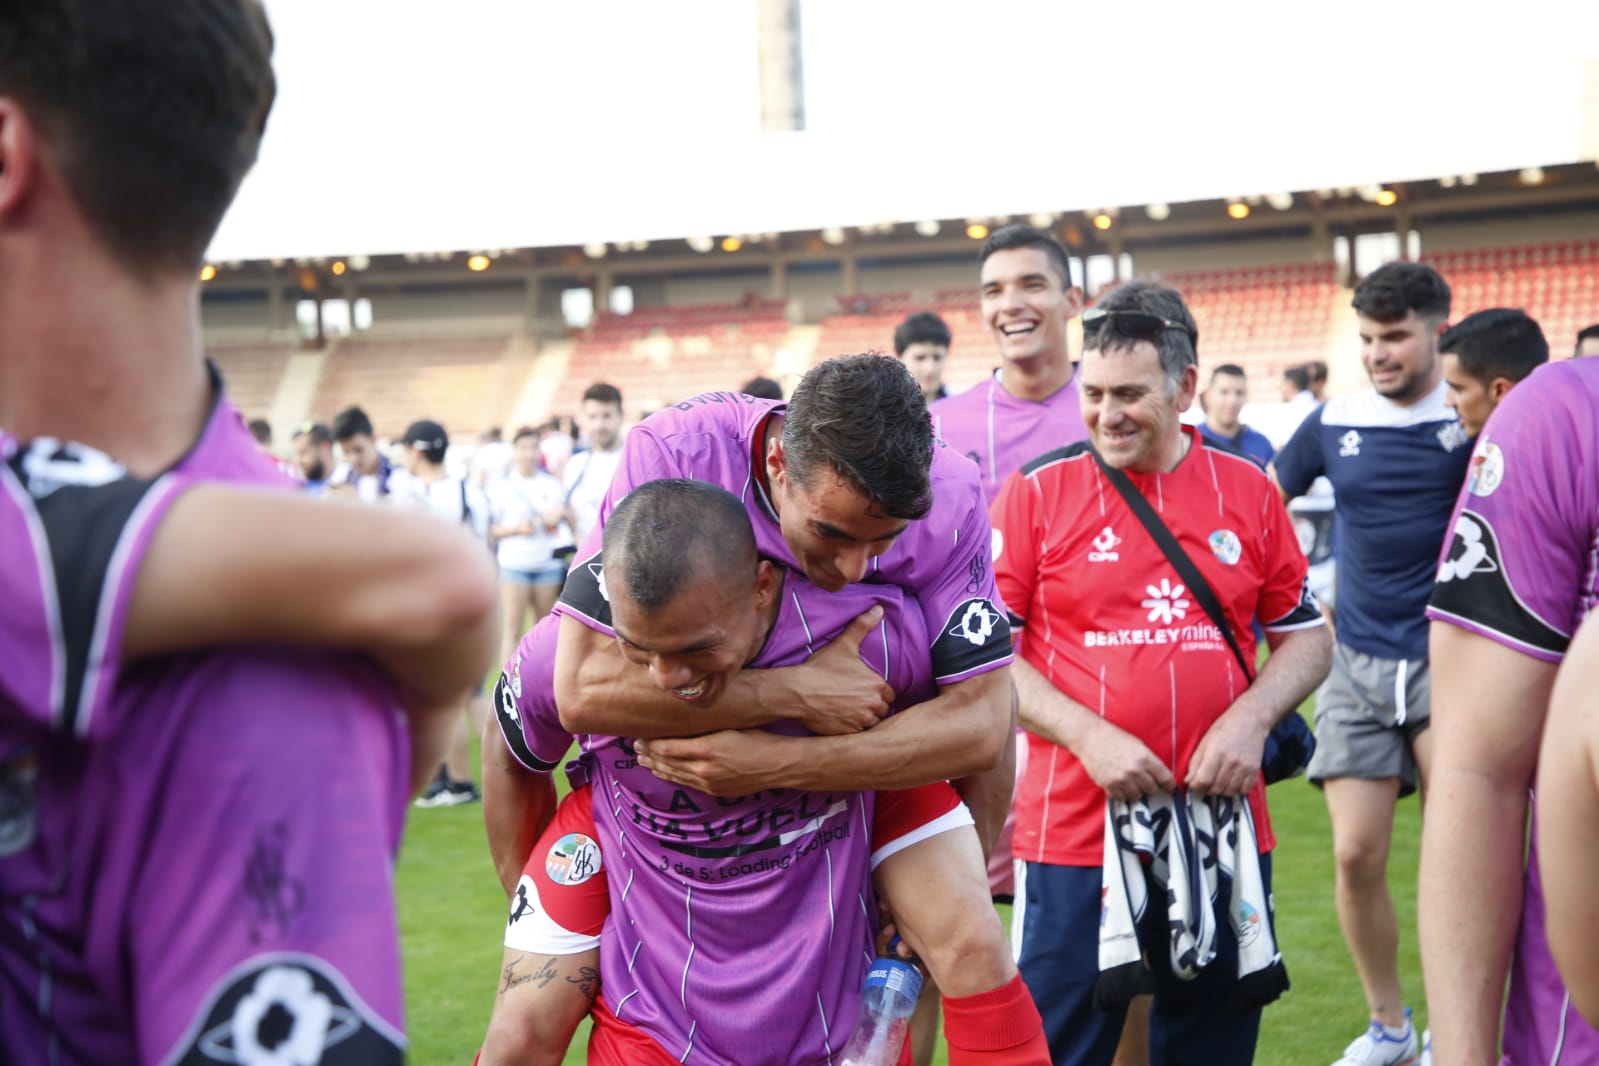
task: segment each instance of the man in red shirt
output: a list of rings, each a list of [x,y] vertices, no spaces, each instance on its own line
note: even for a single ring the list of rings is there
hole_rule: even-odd
[[[1247,797],[1269,899],[1271,835],[1260,768],[1266,734],[1310,693],[1328,672],[1331,643],[1305,578],[1307,566],[1286,511],[1268,477],[1249,460],[1207,444],[1179,420],[1197,388],[1197,330],[1179,292],[1134,281],[1102,297],[1085,318],[1080,401],[1090,440],[1048,453],[1011,475],[993,504],[997,580],[1018,632],[1015,674],[1030,758],[1017,802],[1016,855],[1027,863],[1018,890],[1020,967],[1041,1011],[1056,1064],[1109,1064],[1122,1026],[1122,1011],[1095,1009],[1108,800],[1135,802],[1163,795]],[[1230,1002],[1238,978],[1238,937],[1225,893],[1218,897],[1217,957],[1191,981],[1172,976],[1164,907],[1149,906],[1137,931],[1153,972],[1156,999],[1150,1034],[1152,1058],[1169,1063],[1250,1063],[1253,1057],[1261,1010],[1237,1013]],[[1272,653],[1253,679],[1111,479],[1125,473],[1214,590],[1239,648],[1253,649],[1251,619],[1262,621]]]

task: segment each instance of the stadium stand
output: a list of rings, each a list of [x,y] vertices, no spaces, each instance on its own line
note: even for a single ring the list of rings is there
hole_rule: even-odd
[[[1599,316],[1599,238],[1532,245],[1451,251],[1421,257],[1446,277],[1454,292],[1454,319],[1488,307],[1522,308],[1539,323],[1557,358],[1569,353],[1571,337]]]
[[[379,436],[397,436],[414,420],[425,417],[438,421],[460,437],[499,423],[520,382],[505,382],[503,366],[511,352],[513,337],[505,331],[445,337],[435,336],[384,337],[363,334],[333,342],[312,402],[312,413],[322,418],[355,403],[369,414]]]
[[[231,400],[247,418],[266,417],[269,413],[293,349],[285,345],[259,341],[239,343],[211,337],[206,352],[223,374]]]

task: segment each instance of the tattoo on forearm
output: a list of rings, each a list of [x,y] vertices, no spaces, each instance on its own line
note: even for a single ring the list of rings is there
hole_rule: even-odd
[[[518,968],[529,957],[522,953],[504,967],[499,992],[501,996],[516,987],[534,982],[542,990],[558,978],[576,987],[590,1004],[594,1001],[599,986],[599,973],[593,966],[580,966],[575,976],[561,974],[555,958],[547,958],[536,968],[528,972],[519,973]]]

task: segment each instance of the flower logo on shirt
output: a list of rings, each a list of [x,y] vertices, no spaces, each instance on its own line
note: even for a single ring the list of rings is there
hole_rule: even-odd
[[[1146,592],[1149,597],[1141,601],[1141,606],[1149,610],[1148,621],[1168,624],[1184,618],[1192,602],[1183,597],[1187,589],[1180,583],[1173,585],[1169,580],[1163,578],[1159,585],[1146,585]]]
[[[995,626],[1000,619],[984,600],[972,600],[967,603],[959,623],[949,631],[949,635],[963,638],[970,644],[976,646],[984,645],[993,634]]]

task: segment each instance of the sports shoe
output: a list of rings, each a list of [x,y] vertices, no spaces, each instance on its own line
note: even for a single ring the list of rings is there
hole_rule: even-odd
[[[1367,1030],[1347,1047],[1342,1056],[1333,1066],[1417,1066],[1418,1058],[1417,1035],[1410,1020],[1410,1011],[1407,1007],[1405,1026],[1400,1037],[1391,1036],[1381,1023],[1372,1020]]]
[[[1430,1028],[1423,1033],[1420,1053],[1418,1059],[1417,1066],[1432,1066],[1432,1052]]]
[[[452,807],[481,801],[481,792],[473,782],[451,782],[431,797],[426,794],[417,801],[417,806],[432,807]]]
[[[451,783],[442,765],[438,772],[421,795],[415,799],[414,805],[419,808],[429,808],[443,805],[440,798],[449,791]]]

